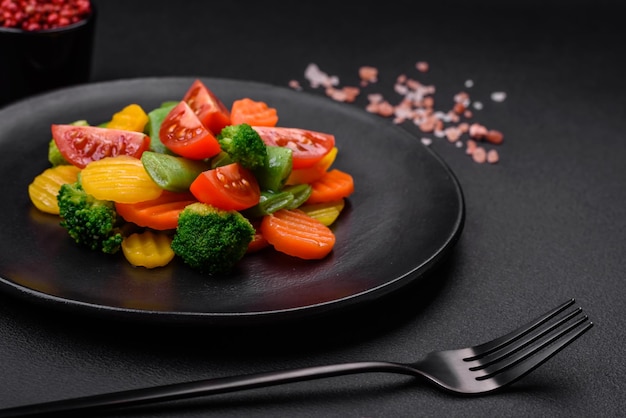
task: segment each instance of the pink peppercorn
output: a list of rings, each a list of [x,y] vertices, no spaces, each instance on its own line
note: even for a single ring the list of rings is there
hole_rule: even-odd
[[[10,28],[21,29],[27,31],[32,31],[53,29],[76,23],[86,18],[92,11],[90,0],[0,0],[0,26]]]

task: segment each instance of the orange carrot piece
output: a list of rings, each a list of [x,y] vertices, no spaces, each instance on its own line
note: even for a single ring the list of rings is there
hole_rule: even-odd
[[[312,193],[306,203],[320,203],[338,200],[346,198],[354,192],[354,181],[351,175],[338,169],[332,169],[319,179],[311,184],[312,188]]]
[[[253,100],[249,98],[243,98],[233,102],[231,109],[231,124],[235,125],[243,123],[246,123],[253,126],[264,126],[275,127],[278,121],[277,110],[268,106],[265,102]]]
[[[266,238],[263,235],[260,230],[261,221],[257,220],[251,221],[251,223],[255,229],[255,233],[252,240],[248,246],[247,253],[253,253],[262,250],[270,245]]]
[[[276,250],[292,256],[304,259],[321,259],[328,255],[333,249],[335,242],[335,235],[327,226],[298,209],[286,210],[288,209],[283,209],[266,216],[262,220],[260,229],[262,234],[265,238]]]
[[[116,203],[116,209],[118,213],[125,220],[136,224],[140,226],[160,230],[176,229],[178,222],[178,217],[181,211],[188,205],[198,201],[191,193],[177,193],[168,191],[164,191],[158,198],[151,200],[135,203]]]

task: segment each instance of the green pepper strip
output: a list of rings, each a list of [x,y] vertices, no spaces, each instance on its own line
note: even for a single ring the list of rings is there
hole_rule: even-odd
[[[271,214],[290,205],[294,199],[294,195],[289,192],[280,192],[276,193],[269,191],[262,191],[259,202],[257,205],[242,212],[243,215],[250,218],[256,218]]]

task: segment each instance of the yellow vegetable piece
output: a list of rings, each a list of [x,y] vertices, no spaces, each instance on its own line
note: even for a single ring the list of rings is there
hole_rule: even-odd
[[[143,132],[145,127],[148,122],[149,118],[145,111],[137,104],[130,104],[120,111],[114,114],[111,121],[108,123],[106,127],[112,129],[117,129],[140,132]]]
[[[124,203],[135,203],[155,199],[160,196],[163,190],[151,179],[140,160],[136,158],[124,155],[108,157],[89,163],[81,172],[81,183],[84,191],[98,199]]]
[[[338,147],[333,147],[322,159],[310,167],[300,169],[296,169],[292,171],[286,182],[287,185],[309,184],[321,178],[324,174],[331,166],[335,160],[338,152]]]
[[[335,222],[345,205],[344,199],[336,201],[304,205],[299,208],[310,216],[316,219],[326,226],[329,226]]]
[[[57,199],[57,195],[62,185],[76,182],[80,168],[70,165],[62,165],[50,168],[45,170],[40,174],[34,178],[33,182],[28,187],[28,191],[31,201],[36,208],[44,212],[52,214],[59,214],[59,209]]]
[[[135,233],[125,238],[121,245],[124,256],[133,266],[140,267],[153,268],[165,266],[176,256],[171,248],[171,239],[168,235],[147,230],[141,233]]]

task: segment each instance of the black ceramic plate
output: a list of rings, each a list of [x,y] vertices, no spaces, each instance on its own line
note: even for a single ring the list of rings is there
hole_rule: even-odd
[[[352,106],[334,102],[328,98],[259,83],[207,78],[202,80],[229,106],[236,99],[246,96],[265,101],[279,111],[280,125],[305,128],[334,133],[340,150],[334,166],[353,174],[356,190],[334,227],[337,238],[335,250],[323,261],[305,261],[286,256],[269,249],[246,257],[232,274],[218,277],[203,276],[179,262],[154,270],[130,267],[121,254],[110,256],[78,248],[58,225],[58,218],[38,212],[30,203],[27,188],[32,179],[47,167],[47,145],[51,137],[50,124],[85,119],[94,124],[106,121],[114,112],[131,103],[138,103],[148,111],[164,101],[180,99],[194,78],[149,78],[99,83],[65,89],[23,101],[0,111],[0,273],[0,288],[54,307],[129,319],[228,325],[265,323],[331,313],[379,298],[421,279],[454,245],[463,227],[464,207],[462,192],[456,179],[448,167],[416,138],[395,125]]]

